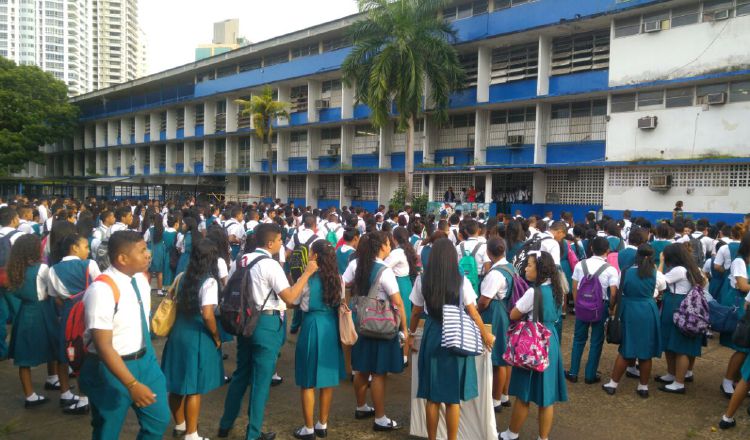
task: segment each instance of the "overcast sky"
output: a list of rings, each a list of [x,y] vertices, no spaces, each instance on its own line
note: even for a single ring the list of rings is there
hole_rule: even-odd
[[[257,42],[356,13],[357,9],[356,0],[139,0],[139,18],[141,26],[146,34],[148,66],[147,71],[151,74],[194,61],[194,50],[200,44],[211,43],[213,35],[213,23],[232,18],[240,18],[240,34],[253,42]]]

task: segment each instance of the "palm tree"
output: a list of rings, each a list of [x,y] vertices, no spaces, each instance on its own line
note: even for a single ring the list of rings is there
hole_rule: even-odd
[[[273,170],[273,154],[271,141],[273,134],[273,122],[280,118],[289,118],[288,108],[291,107],[289,103],[278,101],[274,98],[272,87],[266,86],[260,95],[252,96],[250,100],[245,100],[239,99],[234,101],[240,106],[242,115],[250,115],[253,122],[254,130],[255,134],[262,144],[268,161],[268,168],[269,188],[271,199],[275,198],[275,184]]]
[[[391,116],[392,103],[396,103],[398,129],[407,133],[405,177],[406,187],[406,202],[411,202],[414,165],[414,129],[417,118],[427,109],[435,121],[441,122],[447,118],[446,110],[451,92],[462,87],[466,78],[456,51],[452,45],[457,39],[457,35],[451,24],[441,19],[440,12],[448,2],[444,0],[358,0],[359,9],[367,17],[354,23],[350,30],[354,48],[342,65],[344,83],[350,87],[356,85],[356,99],[368,105],[372,111],[372,124],[377,127],[387,126]],[[425,101],[425,86],[429,84],[429,95]]]

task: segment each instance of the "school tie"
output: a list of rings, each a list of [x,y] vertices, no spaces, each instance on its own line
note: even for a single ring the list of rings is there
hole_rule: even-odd
[[[142,301],[140,292],[137,285],[137,280],[134,276],[131,279],[131,285],[136,295],[138,301],[141,320],[141,326],[145,349],[152,350],[150,335],[148,328],[145,314]]]

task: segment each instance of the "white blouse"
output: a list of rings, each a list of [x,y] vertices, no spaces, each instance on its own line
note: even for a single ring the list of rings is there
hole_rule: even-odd
[[[413,305],[425,308],[425,300],[422,291],[422,277],[417,277],[414,285],[409,297]],[[476,294],[470,281],[464,277],[462,288],[463,299],[464,305],[472,305],[476,304]]]
[[[686,295],[691,290],[692,286],[687,277],[687,269],[681,266],[678,266],[671,269],[671,270],[664,274],[665,281],[670,292],[680,295]]]
[[[388,257],[385,260],[385,264],[392,269],[396,277],[401,277],[409,275],[409,266],[407,258],[403,249],[397,248],[392,250]]]

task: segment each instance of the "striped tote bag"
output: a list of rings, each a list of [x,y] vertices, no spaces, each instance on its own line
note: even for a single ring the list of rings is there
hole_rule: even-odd
[[[446,304],[442,308],[443,314],[443,322],[441,338],[441,347],[445,348],[456,354],[464,356],[478,356],[483,354],[484,348],[479,327],[476,324],[466,312],[463,299],[463,283],[459,288],[459,306]]]

